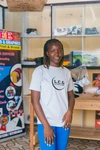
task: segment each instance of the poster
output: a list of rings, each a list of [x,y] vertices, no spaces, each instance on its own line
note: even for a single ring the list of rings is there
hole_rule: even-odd
[[[0,140],[2,140],[6,139],[10,137],[13,137],[17,135],[25,134],[24,119],[23,105],[22,92],[22,77],[21,58],[21,42],[20,33],[16,32],[7,31],[3,30],[0,30]]]

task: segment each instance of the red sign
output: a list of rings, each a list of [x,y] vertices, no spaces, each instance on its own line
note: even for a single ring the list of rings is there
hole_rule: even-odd
[[[0,30],[0,39],[9,40],[10,40],[14,41],[12,40],[16,41],[20,41],[20,33],[16,32],[7,31],[3,30]]]

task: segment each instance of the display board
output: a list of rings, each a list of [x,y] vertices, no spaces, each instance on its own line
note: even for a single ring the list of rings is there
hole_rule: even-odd
[[[24,119],[23,105],[22,92],[22,77],[21,58],[21,42],[20,33],[16,32],[7,31],[3,30],[0,30],[0,141],[3,140],[5,140],[10,137],[19,136],[23,134],[25,134]]]

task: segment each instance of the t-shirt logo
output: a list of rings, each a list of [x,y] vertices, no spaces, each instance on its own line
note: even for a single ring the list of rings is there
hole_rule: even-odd
[[[56,90],[60,90],[64,89],[65,82],[62,80],[61,82],[61,80],[56,78],[55,76],[52,80],[52,84],[53,86]]]

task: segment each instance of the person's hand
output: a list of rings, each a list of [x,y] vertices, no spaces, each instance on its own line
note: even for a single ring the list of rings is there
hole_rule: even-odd
[[[62,120],[64,123],[64,128],[66,129],[70,127],[71,126],[72,118],[72,111],[70,110],[68,110],[65,114]]]
[[[45,127],[44,128],[44,139],[45,143],[49,146],[52,144],[54,144],[54,138],[55,136],[53,131],[51,127],[49,126]]]

